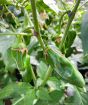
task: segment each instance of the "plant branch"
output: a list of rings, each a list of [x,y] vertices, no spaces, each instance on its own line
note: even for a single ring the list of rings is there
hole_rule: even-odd
[[[32,67],[30,63],[30,67],[33,79],[34,83],[35,85],[36,83],[36,77]]]
[[[29,0],[31,1],[31,5],[33,17],[34,23],[34,32],[37,37],[40,44],[44,51],[45,47],[44,43],[40,34],[39,26],[37,16],[36,9],[36,5],[35,0]]]
[[[0,33],[0,35],[3,35],[8,36],[6,35],[15,36],[19,35],[26,36],[32,36],[27,33]]]
[[[65,11],[67,12],[64,12],[60,18],[59,23],[59,29],[58,27],[59,31],[59,35],[61,32],[61,24],[63,20],[63,17],[67,14],[68,14],[69,11]]]
[[[68,34],[67,34],[69,30],[71,24],[74,18],[77,11],[78,7],[80,3],[80,0],[77,0],[76,4],[71,13],[71,17],[70,15],[67,26],[63,37],[61,43],[59,47],[61,51],[62,51],[64,43],[65,43],[66,39]]]

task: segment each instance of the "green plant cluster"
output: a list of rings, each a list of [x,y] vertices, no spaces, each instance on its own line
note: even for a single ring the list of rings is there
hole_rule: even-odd
[[[81,37],[82,42],[83,46],[84,61],[88,64],[88,45],[87,47],[88,39],[88,28],[88,23],[87,14],[84,15],[83,22],[82,20],[82,16],[85,12],[84,6],[88,2],[81,2],[81,0],[72,0],[74,1],[66,0],[0,0],[0,105],[14,105],[88,105],[88,94],[85,87],[85,83],[84,79],[82,75],[68,58],[74,53],[75,55],[76,51],[72,45],[76,37],[77,36]]]

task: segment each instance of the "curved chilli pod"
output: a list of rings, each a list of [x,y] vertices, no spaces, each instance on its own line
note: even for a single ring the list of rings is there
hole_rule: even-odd
[[[25,70],[23,76],[23,80],[26,82],[30,82],[32,79],[32,74],[30,61],[30,56],[27,54],[26,54],[23,61],[24,62],[24,66]]]
[[[65,55],[63,55],[55,48],[53,48],[49,46],[47,49],[47,55],[48,59],[47,59],[49,64],[51,65],[51,66],[63,79],[72,84],[82,88],[83,87],[85,86],[85,83],[83,78],[81,74],[73,65],[68,59],[63,56]]]

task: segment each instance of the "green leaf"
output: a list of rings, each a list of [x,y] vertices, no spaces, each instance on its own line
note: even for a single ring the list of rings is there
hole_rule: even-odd
[[[0,105],[3,105],[3,101],[0,101]]]
[[[37,72],[38,76],[42,79],[44,79],[46,73],[48,69],[47,65],[46,65],[42,60],[37,68]]]
[[[11,50],[12,57],[13,59],[13,63],[14,61],[16,65],[19,70],[23,70],[24,69],[23,64],[23,60],[24,56],[23,56],[22,52],[17,51],[13,50]]]
[[[46,5],[50,7],[50,9],[51,9],[58,14],[60,10],[59,9],[55,0],[43,0],[43,1]]]
[[[65,51],[66,55],[70,56],[72,54],[68,55],[68,52],[71,52],[72,48],[71,50],[71,45],[72,45],[76,37],[76,31],[71,30],[70,32],[69,30],[67,37],[65,41]]]
[[[88,93],[86,93],[78,91],[78,89],[74,87],[75,90],[74,95],[75,96],[69,97],[67,97],[65,104],[66,105],[87,105],[88,103]]]
[[[12,53],[11,48],[9,48],[3,55],[3,60],[5,64],[6,68],[6,69],[11,70],[15,69],[17,67],[14,59]]]
[[[50,8],[42,1],[44,0],[38,0],[36,3],[37,8],[39,12],[44,11],[42,10],[50,11]],[[41,7],[41,5],[42,5],[42,6]]]
[[[36,87],[42,86],[41,85],[43,81],[41,78],[38,78],[36,82]]]
[[[49,101],[40,100],[39,99],[35,105],[51,105],[47,102]]]
[[[28,28],[29,27],[33,27],[33,24],[29,17],[29,15],[26,9],[24,9],[24,21],[23,25],[24,29]]]
[[[13,61],[12,55],[10,49],[9,49],[14,42],[16,38],[15,36],[2,36],[1,34],[0,39],[0,53],[2,54],[2,58],[5,65],[9,68],[14,68],[15,66],[14,62]]]
[[[12,0],[0,0],[0,4],[4,5],[7,4],[12,4],[13,3]]]
[[[26,104],[27,105],[33,105],[34,99],[36,99],[35,92],[35,90],[30,90],[32,91],[28,91],[28,92],[24,99],[24,103],[27,103]],[[22,105],[22,104],[21,103],[21,105]],[[24,104],[24,105],[25,105],[25,104]]]
[[[13,105],[35,105],[33,104],[35,99],[36,99],[35,90],[33,89],[29,89],[31,90],[27,91],[27,94],[22,97],[22,98],[17,100]]]
[[[34,105],[59,105],[59,103],[54,103],[42,100],[38,100],[36,104]]]
[[[4,54],[4,52],[6,52],[8,48],[12,47],[11,46],[14,42],[16,38],[15,36],[11,36],[7,35],[9,36],[4,36],[0,35],[0,53]]]
[[[29,84],[20,82],[21,83],[12,83],[8,85],[4,88],[0,90],[0,100],[10,97],[15,94],[18,95],[24,94],[29,90],[31,89],[29,88],[32,88]]]
[[[31,54],[36,46],[37,44],[38,46],[38,41],[36,37],[34,35],[32,38],[31,36],[30,44],[28,46],[28,50],[30,54]]]
[[[47,83],[51,90],[60,90],[61,89],[60,86],[62,85],[62,81],[57,79],[56,77],[50,77],[48,81],[47,82]]]
[[[45,88],[41,87],[41,88],[38,89],[40,90],[37,90],[36,94],[38,98],[39,99],[47,101],[51,99],[50,98],[48,90]]]
[[[76,36],[76,31],[70,30],[72,31],[69,31],[67,36],[69,37],[67,37],[65,42],[67,42],[65,44],[66,48],[72,47],[71,46],[73,43]]]
[[[64,95],[64,90],[59,90],[61,91],[55,90],[51,92],[50,95],[51,99],[51,103],[55,104],[58,103],[59,103],[59,102]]]
[[[71,47],[68,49],[67,50],[65,55],[67,58],[71,56],[72,53],[73,55],[75,48],[76,47]]]
[[[82,105],[87,105],[88,103],[88,92],[86,93],[82,93],[80,94],[82,98]]]
[[[6,2],[6,0],[0,0],[0,4],[3,4],[3,6]]]
[[[84,50],[84,54],[88,54],[88,20],[87,16],[88,18],[88,13],[86,13],[83,17],[81,29],[81,36],[80,36],[82,40],[83,50]]]
[[[82,41],[83,51],[85,58],[84,56],[84,61],[87,62],[88,60],[88,20],[87,16],[88,18],[88,13],[86,13],[83,17],[81,29],[81,36],[80,36]]]

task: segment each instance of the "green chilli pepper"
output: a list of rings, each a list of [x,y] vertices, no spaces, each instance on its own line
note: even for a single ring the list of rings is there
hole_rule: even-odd
[[[83,86],[84,88],[85,83],[83,78],[81,74],[76,68],[77,67],[74,67],[72,63],[63,55],[55,48],[53,48],[49,46],[48,45],[47,52],[48,62],[51,66],[57,73],[58,74],[65,80],[70,83],[77,86],[82,88]]]
[[[25,72],[24,70],[23,80],[26,82],[29,82],[33,79],[32,78],[31,66],[30,61],[30,56],[27,54],[26,54],[23,61],[24,63]]]

